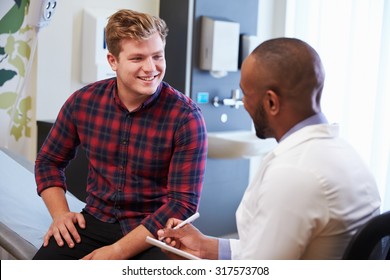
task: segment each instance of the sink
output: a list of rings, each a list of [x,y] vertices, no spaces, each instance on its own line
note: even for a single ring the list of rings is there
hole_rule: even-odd
[[[239,131],[228,131],[212,132],[208,132],[208,157],[213,158],[248,158],[262,155],[266,153],[272,149],[276,144],[276,139],[265,139],[265,140],[257,138],[255,132],[246,130],[241,130]]]

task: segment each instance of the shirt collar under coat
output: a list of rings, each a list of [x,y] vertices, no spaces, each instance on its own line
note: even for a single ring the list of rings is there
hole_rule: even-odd
[[[324,124],[328,123],[328,122],[324,114],[320,112],[316,114],[311,116],[312,117],[307,118],[293,126],[292,128],[285,133],[279,141],[280,142],[282,141],[295,132],[306,126],[311,125],[320,124]]]

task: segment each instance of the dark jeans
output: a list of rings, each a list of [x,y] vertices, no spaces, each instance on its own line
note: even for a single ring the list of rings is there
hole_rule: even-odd
[[[54,236],[50,238],[48,246],[44,247],[42,246],[37,252],[33,258],[33,260],[75,260],[80,259],[94,250],[98,248],[112,244],[123,237],[119,222],[113,223],[106,223],[99,220],[87,213],[83,212],[86,223],[86,229],[81,229],[76,223],[75,225],[80,235],[81,239],[81,243],[75,243],[75,247],[69,248],[66,243],[61,247],[57,245]],[[132,258],[135,260],[165,260],[169,258],[157,247],[153,247]]]

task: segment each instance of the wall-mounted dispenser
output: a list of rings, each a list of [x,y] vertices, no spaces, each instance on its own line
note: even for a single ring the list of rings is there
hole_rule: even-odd
[[[218,19],[202,16],[201,23],[200,54],[200,69],[209,71],[215,77],[221,77],[226,76],[228,71],[237,71],[238,69],[239,50],[240,30],[240,24],[236,22]]]
[[[242,35],[241,38],[241,63],[261,42],[260,38],[258,36],[250,35]]]
[[[82,46],[82,70],[81,79],[83,83],[89,83],[107,78],[114,77],[116,74],[111,68],[107,60],[107,53],[108,51],[106,47],[104,30],[109,16],[115,12],[115,11],[103,9],[88,9],[84,10],[83,21]]]

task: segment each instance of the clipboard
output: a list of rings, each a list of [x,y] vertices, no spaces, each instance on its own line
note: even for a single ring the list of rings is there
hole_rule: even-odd
[[[184,258],[192,260],[200,260],[202,259],[198,257],[186,252],[168,245],[167,244],[156,239],[151,237],[147,236],[145,241],[150,244],[178,255]]]

